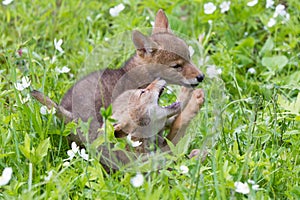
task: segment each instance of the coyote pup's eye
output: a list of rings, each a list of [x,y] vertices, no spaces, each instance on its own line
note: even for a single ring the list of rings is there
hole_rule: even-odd
[[[145,90],[142,90],[140,94],[140,96],[145,93]]]
[[[183,68],[181,64],[177,64],[170,66],[172,67],[178,71],[182,71]]]

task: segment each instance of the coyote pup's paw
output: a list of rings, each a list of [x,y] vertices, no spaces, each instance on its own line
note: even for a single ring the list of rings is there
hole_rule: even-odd
[[[205,99],[203,90],[201,89],[197,89],[193,91],[192,99],[197,103],[200,108],[204,103]]]
[[[202,89],[197,89],[195,90],[194,90],[191,97],[185,110],[186,110],[186,114],[190,115],[191,116],[195,116],[198,112],[204,103],[205,99],[204,97],[204,93]]]

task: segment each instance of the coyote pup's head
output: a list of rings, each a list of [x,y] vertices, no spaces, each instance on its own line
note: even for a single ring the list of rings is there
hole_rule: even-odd
[[[151,65],[149,73],[153,76],[160,77],[170,83],[186,86],[187,87],[192,86],[196,86],[204,80],[204,75],[192,62],[187,44],[181,39],[173,34],[169,26],[168,20],[163,10],[160,9],[156,15],[155,24],[152,33],[150,37],[144,35],[138,31],[134,31],[132,36],[134,44],[136,48],[139,61],[142,65]]]
[[[157,79],[154,81],[144,89],[129,90],[120,95],[113,103],[113,113],[112,117],[117,120],[117,124],[115,126],[115,131],[116,137],[121,137],[130,134],[135,137],[146,138],[150,137],[160,132],[166,125],[167,120],[180,112],[181,106],[181,102],[176,102],[166,107],[162,107],[158,105],[158,101],[160,96],[163,91],[166,81]]]

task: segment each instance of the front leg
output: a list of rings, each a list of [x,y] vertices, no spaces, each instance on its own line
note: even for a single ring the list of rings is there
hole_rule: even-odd
[[[183,136],[190,122],[196,115],[204,103],[204,93],[202,89],[197,89],[195,90],[194,90],[191,97],[186,106],[181,113],[180,113],[171,126],[170,132],[167,136],[167,139],[171,141],[175,146],[178,142]]]
[[[192,88],[182,87],[184,86],[182,86],[179,94],[177,100],[178,98],[178,102],[181,102],[181,109],[184,110],[192,96],[193,90]]]

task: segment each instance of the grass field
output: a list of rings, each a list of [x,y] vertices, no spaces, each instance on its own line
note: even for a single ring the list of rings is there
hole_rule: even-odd
[[[232,0],[229,6],[221,1],[181,1],[177,0],[139,1],[126,0],[117,2],[103,1],[65,1],[61,0],[39,1],[14,1],[4,0],[0,6],[1,33],[0,46],[0,147],[0,190],[0,199],[258,199],[300,199],[300,72],[299,68],[300,52],[299,38],[300,34],[300,4],[299,0],[251,1]],[[131,170],[124,169],[109,175],[103,169],[91,147],[87,147],[88,161],[85,152],[76,153],[72,160],[65,160],[71,155],[66,137],[74,127],[74,123],[65,125],[52,113],[42,109],[40,104],[28,95],[32,89],[38,89],[59,103],[64,94],[80,77],[96,68],[95,61],[100,62],[101,68],[121,66],[134,50],[129,33],[136,28],[145,33],[149,30],[159,7],[164,9],[174,32],[185,39],[194,51],[193,60],[206,75],[205,81],[198,86],[204,88],[206,95],[205,105],[190,126],[184,139],[172,150],[174,154],[168,155],[163,166],[158,170],[139,169]],[[208,155],[205,160],[186,158],[190,151],[195,148],[207,151]],[[122,3],[125,7],[120,6],[109,10]]]

